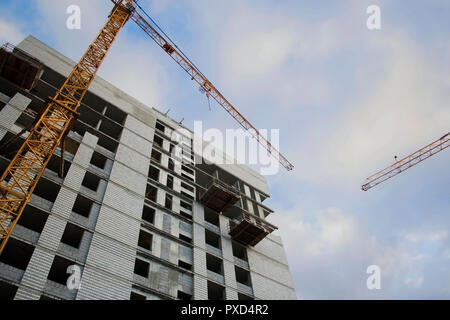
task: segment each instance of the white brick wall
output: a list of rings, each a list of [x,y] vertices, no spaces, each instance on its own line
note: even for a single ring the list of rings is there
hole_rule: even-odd
[[[193,241],[194,245],[203,249],[204,251],[205,247],[205,231],[204,227],[198,224],[194,223],[193,226]]]
[[[98,233],[95,233],[92,239],[91,245],[87,259],[86,264],[97,268],[125,279],[131,280],[134,268],[135,254],[135,249],[126,245],[109,238]]]
[[[35,248],[35,249],[28,265],[23,277],[21,281],[22,287],[19,288],[16,294],[15,299],[33,299],[38,300],[41,294],[40,293],[44,288],[47,278],[49,272],[55,255],[47,251],[43,250],[39,248]],[[37,291],[30,292],[30,288]]]
[[[99,214],[95,230],[125,244],[135,247],[137,245],[140,227],[139,221],[130,217],[111,208],[106,206],[102,206]]]
[[[6,135],[7,130],[11,128],[20,116],[21,114],[27,107],[31,101],[30,99],[24,96],[19,93],[17,93],[4,107],[0,112],[0,140]]]
[[[293,300],[297,299],[295,291],[291,288],[284,286],[277,282],[262,276],[256,273],[251,272],[251,277],[254,294],[257,299],[270,300]]]
[[[224,273],[225,283],[226,286],[231,287],[235,289],[237,288],[235,270],[234,265],[235,264],[227,260],[223,260]]]
[[[252,283],[255,297],[259,299],[296,299],[296,297],[290,272],[286,260],[284,249],[281,245],[265,237],[256,247],[247,249],[249,267],[250,267]]]
[[[194,300],[207,300],[208,298],[207,283],[207,279],[202,277],[198,275],[194,275]]]
[[[108,205],[123,213],[127,214],[136,219],[141,219],[144,200],[144,198],[140,197],[134,193],[112,183],[108,183],[103,202]]]
[[[153,126],[154,128],[154,124],[148,124],[150,123],[145,124],[137,119],[130,115],[128,115],[124,126],[128,129],[133,131],[142,137],[150,141],[153,141],[154,131]],[[152,126],[151,128],[150,125]]]
[[[147,180],[146,176],[142,175],[118,162],[115,162],[111,171],[110,180],[115,182],[120,185],[126,188],[143,196],[145,195]]]
[[[67,222],[61,218],[55,215],[49,215],[46,223],[39,239],[38,244],[43,247],[56,251],[57,250]]]
[[[120,279],[115,276],[95,268],[88,266],[83,269],[83,274],[81,282],[81,287],[78,292],[76,300],[128,300],[131,289],[131,282]]]
[[[237,291],[228,287],[225,288],[226,300],[238,300],[238,295]]]
[[[206,277],[207,274],[206,269],[206,255],[205,251],[199,248],[195,247],[194,247],[193,251],[194,263],[194,272],[203,276]]]
[[[127,165],[129,167],[146,176],[148,174],[150,159],[134,151],[128,147],[122,144],[119,144],[116,155],[116,160]]]
[[[121,138],[121,142],[131,148],[145,156],[150,157],[151,153],[152,143],[137,135],[131,131],[124,127]]]

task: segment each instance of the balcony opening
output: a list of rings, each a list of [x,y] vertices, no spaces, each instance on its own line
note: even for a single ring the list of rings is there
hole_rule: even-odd
[[[204,217],[205,221],[214,225],[218,227],[220,227],[219,215],[215,212],[212,210],[208,208],[204,208]]]
[[[254,298],[243,294],[242,293],[238,293],[238,300],[254,300]]]
[[[72,247],[78,249],[81,243],[83,237],[84,231],[85,230],[80,227],[79,227],[71,223],[67,223],[65,230],[61,239],[61,243],[63,243]]]
[[[147,184],[146,192],[145,197],[150,200],[154,202],[157,202],[157,188],[151,185]]]
[[[42,177],[37,184],[36,188],[34,190],[33,194],[34,194],[42,198],[51,202],[54,202],[56,199],[60,190],[61,186],[53,182]]]
[[[154,224],[155,213],[155,209],[144,205],[142,216],[142,219],[146,222],[151,223],[149,224]]]
[[[193,196],[192,195],[187,193],[182,190],[180,193],[185,197],[192,200],[195,200]]]
[[[206,244],[210,245],[218,249],[221,249],[221,237],[217,234],[208,230],[205,230],[205,240]]]
[[[86,173],[82,182],[82,185],[91,190],[95,192],[97,192],[101,179],[101,178],[90,172],[86,172]]]
[[[46,168],[49,170],[53,171],[55,174],[59,174],[60,170],[61,162],[61,157],[55,154],[51,157],[51,158]],[[66,175],[70,168],[71,164],[71,163],[66,160],[64,162],[64,173],[63,177],[64,179]]]
[[[172,171],[176,170],[175,169],[174,161],[171,159],[169,159],[168,164],[168,169]]]
[[[209,281],[208,282],[208,300],[225,300],[225,288],[222,286],[213,282]]]
[[[192,239],[189,237],[180,233],[179,235],[179,239],[189,243],[192,243]]]
[[[146,296],[133,292],[131,292],[130,296],[130,300],[146,300]]]
[[[187,165],[182,165],[182,170],[192,175],[194,175],[194,170],[191,169],[186,166]]]
[[[172,210],[173,201],[173,197],[171,195],[167,194],[166,193],[165,204],[165,208],[171,210]]]
[[[192,212],[192,205],[182,200],[180,202],[180,206],[185,209],[191,212]]]
[[[156,129],[163,133],[165,132],[165,125],[164,127],[161,123],[157,122],[156,123]]]
[[[206,260],[207,270],[211,271],[218,274],[223,275],[223,264],[222,260],[212,255],[207,253],[206,256]]]
[[[195,191],[194,187],[193,187],[189,185],[184,182],[181,182],[181,187],[189,191],[193,192]]]
[[[167,187],[171,189],[173,189],[174,181],[174,177],[169,175],[167,177]]]
[[[235,272],[236,280],[237,282],[247,286],[251,286],[250,272],[244,269],[235,266]]]
[[[149,273],[149,263],[141,260],[140,259],[136,259],[135,262],[134,273],[140,276],[147,278]]]
[[[153,166],[150,166],[148,176],[151,179],[155,181],[159,181],[160,171],[160,170]]]
[[[24,210],[19,220],[18,219],[18,224],[26,228],[36,232],[41,233],[44,227],[48,217],[48,213],[36,208],[31,205],[27,205]]]
[[[15,155],[17,151],[21,146],[25,140],[22,137],[15,139],[15,135],[9,132],[7,132],[4,137],[0,141],[0,145],[2,146],[1,155],[5,157],[9,160],[12,160]]]
[[[154,144],[156,144],[159,148],[163,148],[163,139],[160,137],[156,135],[154,135]]]
[[[59,300],[52,297],[45,295],[41,295],[39,300],[44,301],[57,301]]]
[[[105,167],[107,161],[107,157],[97,152],[94,152],[90,162],[93,165],[103,170]]]
[[[102,118],[102,120],[99,129],[101,132],[116,140],[119,140],[123,129],[123,127],[106,118]]]
[[[0,262],[25,271],[34,251],[34,247],[26,243],[21,241],[14,238],[10,238],[7,243],[0,257]]]
[[[184,269],[191,271],[192,269],[192,265],[186,262],[179,260],[178,262],[178,266]]]
[[[0,282],[0,301],[5,301],[14,300],[18,287],[14,285],[1,281]]]
[[[84,217],[89,218],[90,213],[94,202],[91,200],[87,198],[80,195],[78,195],[75,202],[74,206],[72,210],[75,213]]]
[[[161,157],[162,157],[161,153],[155,150],[152,150],[151,156],[152,160],[156,161],[155,162],[160,164],[161,162]]]
[[[182,210],[180,210],[180,215],[188,219],[192,220],[192,214],[186,212]]]
[[[242,260],[247,261],[247,251],[245,247],[234,242],[232,242],[232,248],[233,256]]]
[[[152,250],[153,235],[149,233],[145,232],[141,230],[139,234],[138,245],[140,247],[150,251]]]
[[[106,110],[105,115],[109,118],[122,125],[124,123],[127,116],[128,115],[124,112],[115,107],[111,106],[108,106]]]
[[[177,298],[180,300],[192,300],[192,295],[185,293],[179,290],[178,290],[177,294]]]
[[[73,155],[75,155],[77,152],[80,144],[79,142],[68,137],[66,137],[65,146],[65,151]]]
[[[67,280],[70,275],[67,272],[68,267],[71,266],[75,265],[75,263],[69,260],[59,256],[55,256],[47,278],[48,279],[57,283],[61,284],[65,286],[67,285]]]
[[[100,146],[108,150],[113,153],[115,153],[119,144],[120,143],[103,134],[97,134],[98,137],[99,135],[99,139],[97,143]]]
[[[181,173],[181,176],[184,178],[193,182],[195,182],[195,180],[191,177],[183,173]]]
[[[80,105],[80,114],[79,121],[80,121],[92,127],[93,128],[97,128],[98,125],[100,121],[100,116],[94,111],[90,108],[84,105]]]

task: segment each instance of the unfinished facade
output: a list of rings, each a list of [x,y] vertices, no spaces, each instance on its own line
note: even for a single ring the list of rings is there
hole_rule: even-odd
[[[292,299],[296,298],[281,238],[270,233],[277,228],[264,220],[273,211],[262,203],[269,195],[266,179],[243,165],[217,165],[195,164],[192,133],[177,136],[172,133],[181,125],[161,113],[142,104],[97,76],[79,109],[81,116],[67,137],[63,159],[59,147],[48,165],[0,258],[0,299],[60,299],[71,300],[102,299],[139,300],[175,299],[198,300]],[[27,79],[27,87],[5,74],[0,74],[0,171],[4,170],[27,134],[15,136],[31,125],[46,98],[54,94],[71,70],[75,63],[29,35],[18,47],[43,65],[37,80]],[[79,266],[81,286],[72,290],[67,287],[68,267]]]

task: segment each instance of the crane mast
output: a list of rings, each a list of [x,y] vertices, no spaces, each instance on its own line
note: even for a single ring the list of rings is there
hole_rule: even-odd
[[[435,154],[445,149],[450,146],[450,132],[449,132],[437,140],[413,153],[382,170],[367,178],[365,184],[362,185],[362,190],[366,191],[375,186],[397,175],[415,165],[421,162]]]
[[[130,1],[126,4],[121,1],[117,1],[106,23],[81,59],[76,65],[64,83],[54,97],[49,97],[39,117],[36,121],[28,136],[2,175],[0,183],[0,255],[25,207],[30,200],[32,193],[57,147],[64,139],[78,117],[77,110],[82,100],[118,34],[128,20],[132,9]]]

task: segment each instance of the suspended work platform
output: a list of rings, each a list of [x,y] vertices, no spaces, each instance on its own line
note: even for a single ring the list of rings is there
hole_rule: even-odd
[[[231,220],[229,224],[229,233],[233,240],[235,240],[245,245],[254,246],[272,232],[278,228],[274,226],[260,218],[250,214],[242,210],[242,215],[239,219]]]
[[[8,43],[0,47],[0,76],[10,81],[23,89],[30,90],[35,86],[41,74],[43,64],[39,61],[31,57],[23,51]]]
[[[234,187],[222,182],[219,180],[214,178],[206,189],[200,196],[200,202],[204,204],[207,207],[219,213],[225,211],[236,203],[240,198],[238,190]]]

